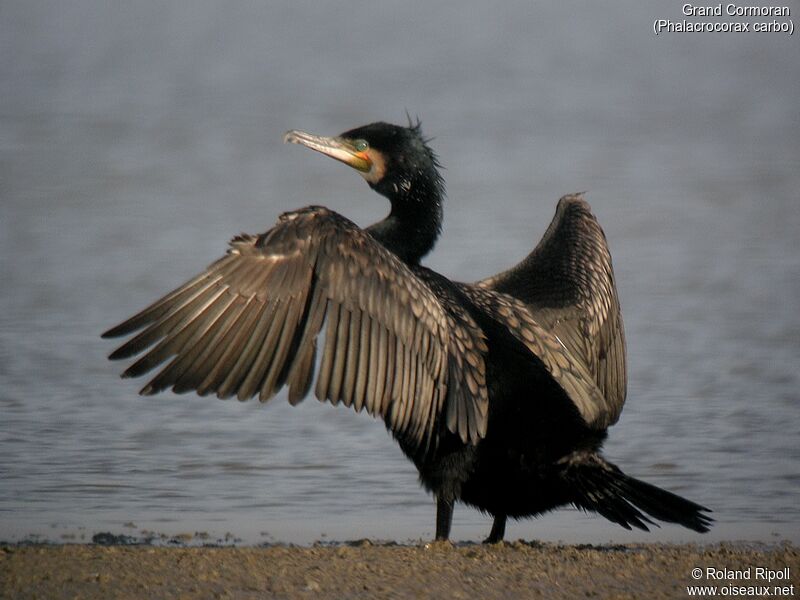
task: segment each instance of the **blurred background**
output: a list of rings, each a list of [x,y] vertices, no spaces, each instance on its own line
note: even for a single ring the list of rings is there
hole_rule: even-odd
[[[365,225],[383,217],[389,205],[343,165],[280,141],[289,127],[330,135],[377,119],[405,123],[406,112],[419,117],[441,159],[448,186],[444,235],[426,264],[454,279],[472,281],[503,269],[527,253],[545,230],[560,195],[585,189],[612,249],[627,331],[630,375],[628,402],[606,445],[606,455],[629,473],[711,507],[719,524],[705,537],[667,525],[651,534],[629,533],[605,520],[568,509],[509,525],[507,537],[580,542],[735,539],[800,541],[800,369],[800,55],[797,36],[776,33],[652,33],[654,18],[682,19],[680,2],[481,3],[472,0],[448,7],[415,0],[391,6],[356,0],[345,3],[164,1],[31,1],[0,4],[0,539],[82,540],[99,531],[231,534],[249,543],[335,539],[429,539],[434,533],[434,503],[380,422],[309,399],[292,409],[283,394],[266,406],[167,393],[146,399],[136,395],[144,381],[118,380],[122,366],[105,360],[114,346],[98,335],[194,274],[225,252],[227,240],[240,231],[263,232],[281,212],[313,203],[326,205]],[[461,506],[455,512],[453,539],[483,539],[491,519]]]

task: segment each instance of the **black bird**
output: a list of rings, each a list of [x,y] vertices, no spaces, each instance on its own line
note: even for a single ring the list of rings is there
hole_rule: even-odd
[[[166,389],[246,399],[258,394],[263,403],[287,385],[289,403],[300,403],[312,385],[319,332],[326,326],[315,396],[379,416],[419,471],[421,483],[437,497],[436,539],[448,539],[455,500],[471,505],[495,517],[488,542],[502,541],[507,519],[534,516],[566,504],[597,512],[623,527],[647,530],[652,517],[705,533],[711,522],[704,507],[624,474],[599,453],[608,427],[617,421],[626,396],[625,339],[610,255],[601,229],[582,195],[563,196],[545,236],[531,254],[510,270],[473,284],[453,282],[419,264],[432,248],[441,230],[444,187],[436,157],[417,124],[406,127],[377,122],[328,138],[293,130],[283,140],[301,144],[352,166],[392,207],[386,219],[364,229],[325,207],[312,206],[281,215],[274,227],[264,234],[235,236],[226,255],[197,276],[104,335],[111,338],[141,331],[109,356],[116,360],[147,352],[122,374],[132,378],[170,361],[140,392],[149,395]]]

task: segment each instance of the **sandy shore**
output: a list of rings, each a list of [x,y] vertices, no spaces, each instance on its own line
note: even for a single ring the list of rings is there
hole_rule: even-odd
[[[227,599],[300,598],[326,599],[331,598],[546,598],[550,599],[599,598],[688,598],[687,585],[716,585],[720,596],[725,585],[753,587],[768,586],[769,598],[778,597],[777,590],[800,597],[800,548],[788,545],[764,547],[743,544],[578,546],[516,542],[492,546],[437,543],[416,546],[378,545],[362,543],[308,547],[227,547],[171,548],[142,546],[56,545],[8,545],[0,547],[0,598],[82,599],[141,598],[204,598]],[[734,579],[713,580],[707,576],[708,568],[739,570]],[[788,568],[789,579],[765,580],[757,576],[772,572],[775,577],[785,576]],[[692,569],[702,569],[702,577],[693,579]]]

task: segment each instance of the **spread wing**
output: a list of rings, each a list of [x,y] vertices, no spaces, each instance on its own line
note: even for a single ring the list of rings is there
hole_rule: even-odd
[[[103,336],[108,338],[141,331],[109,356],[114,360],[148,351],[122,374],[126,377],[139,376],[170,360],[141,391],[150,395],[165,389],[247,399],[257,394],[265,402],[285,384],[289,389],[289,401],[295,405],[308,393],[314,376],[317,338],[327,318],[327,326],[315,391],[316,397],[381,416],[392,433],[416,450],[427,451],[440,422],[472,444],[485,435],[488,409],[483,356],[486,351],[478,326],[446,311],[437,295],[418,275],[357,226],[340,215],[318,206],[282,215],[275,227],[261,236],[242,235],[233,239],[228,253],[197,276]]]
[[[577,360],[573,354],[556,335],[538,323],[529,310],[520,300],[493,290],[462,284],[461,289],[467,296],[471,302],[495,320],[506,325],[510,333],[541,361],[551,376],[567,394],[586,422],[590,424],[601,422],[604,416],[613,409],[598,387],[592,375],[582,360]]]
[[[537,323],[556,336],[577,360],[581,361],[592,377],[605,400],[594,410],[586,410],[575,401],[588,424],[602,429],[616,422],[624,404],[627,384],[624,330],[611,259],[604,234],[586,201],[579,194],[566,196],[559,201],[554,218],[540,242],[530,255],[512,269],[477,283],[479,287],[505,293],[525,303]]]

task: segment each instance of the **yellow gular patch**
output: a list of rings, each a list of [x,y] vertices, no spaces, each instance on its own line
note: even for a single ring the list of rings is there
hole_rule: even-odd
[[[384,177],[386,170],[386,162],[382,153],[374,149],[371,148],[358,154],[364,157],[370,162],[371,166],[370,170],[367,172],[361,172],[362,176],[369,182],[374,184],[379,182]]]

